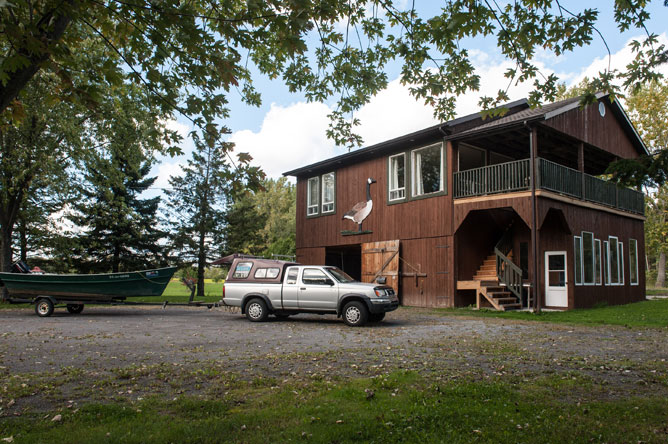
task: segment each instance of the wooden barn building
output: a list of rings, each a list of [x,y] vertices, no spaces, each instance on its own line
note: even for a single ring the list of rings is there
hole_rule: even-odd
[[[599,303],[620,304],[645,299],[643,194],[635,190],[618,187],[602,178],[611,161],[647,154],[647,149],[618,102],[600,94],[597,103],[582,108],[575,98],[531,109],[525,99],[505,105],[508,111],[502,118],[484,119],[477,113],[284,173],[297,178],[297,262],[338,266],[358,280],[391,284],[399,294],[402,305],[430,307],[489,306],[500,310],[524,307],[567,309],[590,307]]]

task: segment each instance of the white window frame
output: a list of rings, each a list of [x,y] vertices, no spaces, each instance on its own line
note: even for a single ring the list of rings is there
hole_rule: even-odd
[[[444,157],[444,150],[443,143],[439,142],[439,143],[429,145],[418,148],[411,151],[411,197],[418,197],[434,195],[444,192],[445,188],[444,183],[445,178]],[[438,190],[428,193],[416,194],[418,176],[416,169],[417,165],[416,154],[420,151],[426,150],[437,146],[439,147],[440,159],[439,165],[440,169],[440,181]]]
[[[630,274],[629,279],[630,285],[635,286],[639,285],[639,262],[637,248],[637,240],[629,238],[629,260]],[[635,253],[635,264],[633,264],[631,260],[632,242],[634,247]],[[630,272],[632,271],[631,267],[635,265],[635,279],[636,277],[635,283],[632,279],[633,274]]]
[[[608,258],[609,266],[608,264],[610,286],[614,286],[623,285],[623,279],[621,273],[623,269],[621,266],[620,249],[619,245],[621,244],[617,236],[608,236]],[[617,281],[613,283],[611,274],[612,268],[611,260],[612,244],[611,239],[615,239],[617,246],[616,250],[617,260]]]
[[[594,255],[595,255],[594,259],[595,285],[602,285],[603,281],[602,266],[603,262],[603,258],[601,248],[601,239],[594,239]],[[598,268],[596,265],[596,252],[598,252]]]
[[[602,264],[604,268],[604,272],[603,281],[604,285],[608,286],[611,285],[610,274],[610,261],[609,240],[605,240],[603,243],[603,251],[604,255],[602,258]]]
[[[306,204],[307,210],[306,212],[307,216],[314,216],[319,214],[319,200],[317,197],[315,205],[311,205],[311,182],[315,182],[317,187],[316,196],[320,195],[319,194],[320,184],[320,179],[317,175],[316,177],[312,177],[308,179],[307,184],[307,200]]]
[[[395,201],[404,200],[406,197],[406,182],[407,170],[406,153],[400,153],[388,157],[388,170],[389,174],[388,181],[388,201]],[[394,175],[392,159],[399,157],[404,157],[404,168],[403,172],[404,178],[404,186],[399,188],[392,189],[392,184]],[[402,194],[400,197],[392,197],[392,193]]]
[[[620,281],[619,285],[625,285],[624,270],[624,262],[623,251],[624,253],[623,243],[618,241],[619,249],[618,255],[620,259],[619,260],[620,271],[619,277],[620,275]]]
[[[584,280],[583,251],[583,244],[581,236],[574,236],[574,285],[579,286],[584,285]],[[578,281],[577,266],[579,261],[580,268],[580,281]],[[576,245],[579,245],[579,256],[577,250]]]
[[[321,205],[321,214],[329,214],[335,212],[336,190],[336,177],[335,172],[330,172],[322,175],[320,183]],[[325,201],[325,176],[329,175],[333,176],[333,195],[331,201]]]

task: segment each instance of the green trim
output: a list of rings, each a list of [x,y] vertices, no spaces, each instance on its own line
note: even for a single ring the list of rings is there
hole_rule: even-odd
[[[351,230],[342,230],[341,233],[342,236],[348,236],[359,235],[372,234],[373,232],[374,231],[366,230],[361,231]]]

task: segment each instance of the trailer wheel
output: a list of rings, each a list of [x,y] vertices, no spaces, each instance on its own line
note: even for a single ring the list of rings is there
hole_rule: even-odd
[[[362,303],[358,301],[352,301],[345,305],[343,312],[343,320],[347,325],[352,327],[356,327],[364,325],[367,321],[369,313],[367,307]]]
[[[67,304],[66,308],[69,313],[74,314],[78,314],[82,312],[84,308],[84,304]]]
[[[48,317],[52,315],[54,311],[54,306],[53,302],[49,299],[45,298],[40,298],[42,299],[38,299],[35,305],[35,310],[36,314],[40,317]]]
[[[267,307],[265,303],[262,299],[258,298],[254,298],[248,302],[245,308],[247,319],[253,322],[262,322],[266,320],[268,316],[268,311]]]

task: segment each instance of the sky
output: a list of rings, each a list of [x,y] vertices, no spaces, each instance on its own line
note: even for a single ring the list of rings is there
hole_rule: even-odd
[[[248,152],[253,158],[252,164],[261,167],[270,178],[280,178],[283,172],[347,152],[346,148],[337,146],[325,136],[329,121],[327,116],[333,109],[334,99],[327,103],[308,103],[301,94],[290,93],[280,80],[269,80],[256,75],[256,86],[263,96],[263,106],[255,107],[244,104],[235,92],[230,95],[230,118],[220,122],[232,130],[227,140],[235,143],[235,152]],[[594,77],[610,63],[612,68],[622,69],[632,59],[628,43],[634,39],[642,39],[643,35],[635,29],[621,34],[615,26],[613,12],[613,1],[565,1],[560,2],[572,11],[595,6],[599,9],[598,29],[605,38],[612,54],[609,61],[604,42],[598,37],[588,46],[558,57],[546,52],[536,53],[535,61],[543,73],[554,73],[568,86],[576,84],[586,77]],[[398,79],[400,66],[394,65],[388,68],[389,85],[354,115],[362,121],[357,131],[364,139],[364,147],[439,123],[433,116],[433,110],[412,97]],[[499,52],[493,39],[472,39],[468,48],[473,63],[481,79],[480,92],[471,93],[458,97],[456,110],[459,117],[479,111],[478,100],[481,95],[495,96],[497,90],[506,88],[508,80],[502,75],[511,65]],[[187,134],[193,129],[186,119],[181,117],[167,123],[169,127],[177,130],[184,136],[183,155],[176,157],[161,157],[153,172],[158,178],[153,187],[159,188],[168,187],[169,176],[180,174],[180,165],[185,163],[194,147]],[[668,8],[663,6],[663,0],[654,0],[649,7],[652,18],[648,25],[649,30],[659,35],[660,42],[668,45]],[[433,0],[415,0],[416,7],[421,15],[434,14],[441,2]],[[527,97],[532,84],[513,85],[509,91],[511,101]],[[664,66],[661,71],[668,77],[668,66]]]

